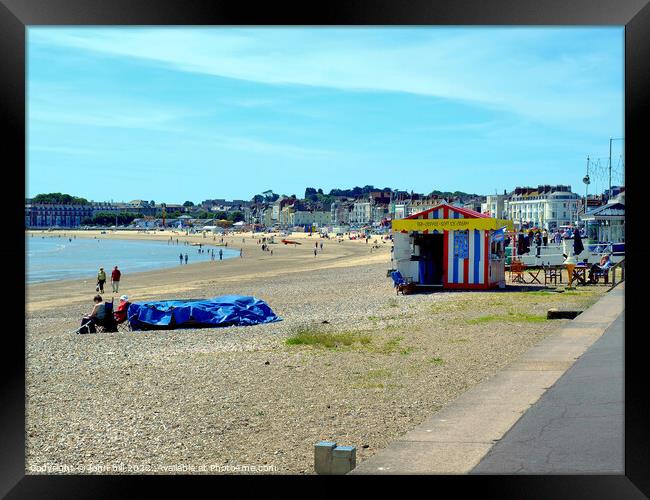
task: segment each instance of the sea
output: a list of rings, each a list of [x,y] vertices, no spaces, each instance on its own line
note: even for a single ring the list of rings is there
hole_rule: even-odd
[[[188,254],[188,264],[212,261],[208,250],[214,249],[215,263],[219,261],[219,249],[223,249],[223,259],[239,257],[239,249],[232,249],[203,245],[206,251],[198,254],[198,247],[180,244],[169,244],[165,241],[147,241],[80,238],[45,235],[26,236],[26,284],[60,280],[86,278],[94,282],[100,266],[104,268],[109,282],[112,269],[117,265],[124,277],[132,273],[179,266],[179,253]]]

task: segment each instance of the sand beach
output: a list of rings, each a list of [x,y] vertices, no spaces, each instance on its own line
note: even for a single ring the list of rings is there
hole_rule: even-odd
[[[492,375],[569,320],[544,320],[548,307],[587,307],[606,291],[606,287],[586,287],[561,293],[533,288],[528,293],[515,288],[485,292],[444,292],[397,296],[385,271],[390,267],[390,242],[341,241],[299,234],[289,236],[302,245],[284,245],[276,234],[272,254],[261,251],[256,234],[225,236],[229,248],[243,248],[243,258],[192,263],[172,268],[123,276],[120,291],[136,301],[210,297],[229,294],[252,295],[266,301],[283,322],[248,327],[78,335],[71,334],[92,305],[95,277],[27,285],[26,350],[26,465],[28,473],[250,473],[313,474],[313,445],[322,439],[357,446],[357,462],[364,460],[475,384]],[[213,245],[220,244],[220,237],[164,232],[64,232],[78,237],[168,239]],[[333,344],[299,342],[313,339],[334,339]],[[323,241],[323,251],[313,256],[314,243]]]

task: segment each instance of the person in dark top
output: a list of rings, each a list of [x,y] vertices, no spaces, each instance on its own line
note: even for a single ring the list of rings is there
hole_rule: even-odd
[[[105,304],[102,299],[101,295],[97,295],[93,298],[94,306],[90,314],[83,317],[78,333],[96,333],[96,325],[105,319]]]
[[[574,248],[574,254],[577,256],[584,251],[584,247],[579,231],[575,231],[574,236],[574,240],[573,244]]]
[[[522,232],[519,233],[517,243],[517,252],[519,255],[528,253],[529,252],[529,248],[528,239],[526,235]]]

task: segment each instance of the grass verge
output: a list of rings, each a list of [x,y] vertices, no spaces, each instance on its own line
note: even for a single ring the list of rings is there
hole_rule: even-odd
[[[316,347],[331,348],[349,347],[356,343],[363,345],[368,345],[371,341],[371,336],[356,332],[325,332],[306,327],[302,327],[295,330],[291,337],[287,338],[285,342],[288,345],[308,345]]]
[[[498,321],[509,322],[527,322],[531,323],[536,322],[542,322],[547,321],[546,315],[537,315],[525,313],[513,312],[509,312],[505,315],[488,315],[473,319],[466,320],[468,324],[479,324]]]

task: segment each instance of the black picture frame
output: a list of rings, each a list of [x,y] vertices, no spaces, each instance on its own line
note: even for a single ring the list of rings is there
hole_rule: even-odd
[[[24,269],[12,263],[24,262],[24,211],[25,176],[20,174],[25,167],[25,35],[27,27],[41,25],[458,25],[488,25],[625,26],[625,142],[627,167],[626,200],[628,206],[626,307],[625,350],[625,475],[551,476],[413,476],[407,478],[410,492],[417,484],[436,494],[451,486],[458,495],[473,490],[482,496],[504,498],[642,498],[650,495],[650,417],[648,392],[647,351],[643,349],[646,332],[638,304],[644,300],[643,280],[648,252],[644,246],[646,229],[639,220],[643,172],[645,168],[643,122],[649,111],[650,77],[650,7],[646,0],[581,0],[569,2],[556,0],[448,0],[444,2],[429,0],[341,0],[318,3],[290,3],[199,0],[0,0],[0,115],[9,127],[4,132],[3,163],[5,179],[14,177],[6,191],[11,205],[18,213],[8,221],[12,236],[3,249],[10,286],[4,303],[14,305],[21,291],[25,294]],[[26,476],[24,455],[25,439],[25,346],[18,326],[10,328],[11,319],[3,332],[0,422],[0,495],[10,498],[52,498],[111,497],[128,494],[137,477],[79,476]],[[214,480],[210,477],[174,477],[148,476],[147,480],[155,481],[169,492],[176,487],[184,488],[188,482]],[[242,488],[270,478],[245,479],[229,477],[219,479],[237,483],[237,488]],[[322,477],[295,477],[301,481],[323,481]],[[368,478],[346,480],[346,489],[355,480],[368,485]],[[373,477],[373,483],[382,487],[384,479]]]

